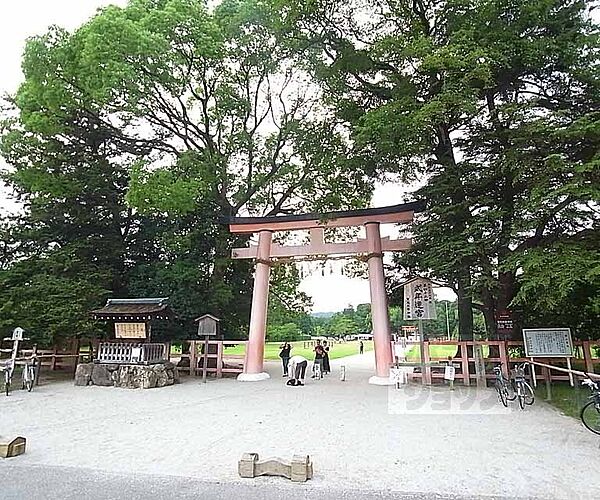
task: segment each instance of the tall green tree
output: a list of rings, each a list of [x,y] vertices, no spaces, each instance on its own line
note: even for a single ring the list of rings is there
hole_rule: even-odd
[[[6,249],[6,298],[18,302],[16,261],[31,259],[48,268],[53,280],[58,268],[52,263],[56,252],[74,256],[73,265],[61,278],[72,274],[90,286],[89,302],[99,306],[107,295],[169,295],[188,328],[194,315],[207,311],[224,318],[225,333],[242,334],[248,319],[251,283],[251,265],[229,259],[232,246],[244,246],[249,240],[231,235],[219,218],[241,214],[275,214],[365,205],[371,183],[359,172],[349,168],[347,140],[330,111],[318,101],[318,91],[305,72],[293,67],[271,33],[260,2],[229,0],[210,11],[200,0],[131,0],[125,8],[109,6],[71,34],[57,27],[28,41],[23,58],[24,79],[3,122],[2,153],[10,166],[4,176],[24,204],[25,212],[4,229],[13,235],[15,244]],[[46,301],[69,307],[61,297],[50,295]],[[13,313],[6,321],[23,321]],[[68,334],[81,329],[74,323]],[[40,266],[22,266],[32,272]]]
[[[575,280],[561,273],[562,301],[577,290],[593,292],[597,285],[598,258],[594,246],[598,232],[598,65],[598,30],[588,15],[591,5],[579,0],[434,0],[429,2],[396,0],[305,2],[292,0],[273,0],[284,32],[292,34],[292,47],[323,81],[341,119],[348,124],[354,144],[353,157],[377,173],[395,172],[407,179],[423,178],[427,185],[415,195],[428,201],[428,209],[416,222],[414,251],[400,263],[414,272],[429,273],[453,287],[458,295],[460,337],[471,338],[473,329],[473,306],[483,310],[489,335],[495,334],[494,314],[500,310],[522,308],[521,325],[534,319],[526,312],[537,308],[535,292],[546,290],[555,302],[558,296],[547,288],[548,272],[540,269],[540,261],[564,268],[571,251],[582,253]],[[590,273],[583,262],[593,266]]]

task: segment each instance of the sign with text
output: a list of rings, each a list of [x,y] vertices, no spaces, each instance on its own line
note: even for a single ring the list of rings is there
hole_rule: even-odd
[[[523,329],[523,334],[526,356],[529,357],[573,357],[573,346],[570,328],[542,328],[540,329]]]
[[[116,338],[123,338],[127,339],[136,338],[146,339],[146,323],[115,323],[115,334]]]
[[[506,310],[498,311],[496,317],[496,326],[498,334],[503,335],[508,335],[512,334],[514,327],[514,323],[511,312]]]
[[[445,367],[444,376],[444,380],[454,381],[455,379],[456,370],[454,366],[453,365],[449,365]]]
[[[404,285],[404,303],[403,320],[419,320],[436,319],[436,314],[435,303],[432,284],[430,280],[423,278],[418,278]]]
[[[23,335],[24,331],[21,327],[17,327],[13,330],[12,335],[12,340],[23,340]]]

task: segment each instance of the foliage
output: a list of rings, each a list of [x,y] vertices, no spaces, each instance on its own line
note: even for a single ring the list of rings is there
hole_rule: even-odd
[[[243,213],[275,215],[300,210],[336,209],[363,205],[368,201],[370,184],[361,171],[350,168],[347,140],[305,73],[291,66],[271,33],[260,2],[227,0],[211,12],[201,0],[131,0],[126,7],[108,6],[71,34],[57,27],[28,41],[23,58],[24,82],[10,102],[2,124],[1,153],[9,165],[3,176],[24,205],[24,212],[1,228],[12,240],[3,250],[1,280],[8,284],[0,293],[6,315],[3,320],[7,326],[24,321],[18,281],[35,282],[39,268],[49,269],[45,285],[32,288],[26,315],[41,318],[34,335],[47,342],[59,335],[102,333],[103,327],[89,323],[87,310],[101,305],[106,296],[170,296],[172,306],[180,314],[181,326],[178,337],[190,336],[193,318],[206,311],[222,317],[226,336],[244,336],[249,314],[251,282],[250,263],[230,260],[231,247],[246,245],[248,238],[230,235],[219,219]],[[65,278],[52,263],[58,251],[71,254],[82,271],[63,285],[74,293],[59,295],[50,291]],[[72,315],[45,315],[40,309],[48,300],[64,312],[72,307]],[[72,318],[69,329],[63,329],[63,317]]]
[[[598,316],[594,304],[582,307],[582,292],[592,298],[597,286],[598,256],[588,250],[597,239],[599,105],[598,30],[589,17],[589,5],[580,0],[510,0],[358,1],[304,2],[292,0],[273,0],[284,33],[291,34],[291,47],[323,82],[340,118],[348,123],[354,143],[353,156],[369,165],[373,172],[396,172],[408,179],[425,176],[427,184],[414,195],[427,201],[427,211],[419,217],[415,230],[416,247],[400,264],[412,272],[428,273],[455,288],[459,298],[460,335],[469,339],[473,329],[472,307],[484,312],[488,334],[494,335],[496,311],[513,308],[519,326],[536,320],[532,311],[554,312],[557,299],[566,310],[573,306],[587,317],[578,323],[582,335]],[[560,293],[548,289],[549,265],[572,269],[575,274],[560,273],[554,286]],[[549,291],[547,300],[538,301],[533,291]],[[581,258],[566,264],[574,248]],[[586,261],[592,271],[577,265]]]

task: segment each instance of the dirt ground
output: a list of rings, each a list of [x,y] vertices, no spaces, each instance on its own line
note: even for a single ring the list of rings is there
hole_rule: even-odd
[[[228,483],[247,483],[237,476],[237,461],[243,452],[258,452],[262,458],[273,456],[289,458],[295,453],[309,454],[314,462],[315,476],[304,488],[333,490],[337,488],[394,493],[414,492],[462,495],[555,498],[596,498],[600,487],[600,439],[575,421],[540,401],[526,410],[502,411],[491,392],[459,394],[476,403],[444,407],[425,401],[431,394],[413,386],[409,392],[366,383],[373,370],[373,353],[332,361],[333,373],[322,380],[307,379],[306,387],[286,387],[278,362],[266,363],[272,379],[263,382],[241,383],[234,379],[212,380],[203,385],[200,379],[185,379],[177,386],[143,391],[100,387],[74,387],[70,380],[42,384],[31,393],[16,390],[8,398],[0,396],[0,435],[5,437],[24,436],[28,439],[28,453],[9,462],[21,466],[72,467],[118,474],[175,476]],[[406,405],[406,399],[422,398],[421,407]],[[346,366],[347,381],[340,381],[339,366]],[[449,395],[445,387],[433,391],[443,399]],[[277,478],[262,479],[274,483],[285,480]]]

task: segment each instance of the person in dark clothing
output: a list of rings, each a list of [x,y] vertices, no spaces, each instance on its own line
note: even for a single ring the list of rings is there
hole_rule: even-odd
[[[284,377],[288,376],[288,366],[290,358],[291,346],[288,342],[285,342],[280,348],[281,350],[279,356],[281,357],[283,366],[283,375]]]
[[[330,348],[327,344],[327,341],[323,341],[323,352],[324,350],[323,359],[323,373],[326,374],[330,373],[331,369],[330,365],[329,352]]]
[[[360,341],[359,346],[359,353],[362,354],[364,353],[364,346],[363,341]]]
[[[315,357],[313,365],[313,374],[311,378],[323,378],[323,361],[324,353],[323,346],[318,342],[314,350],[315,354]]]

